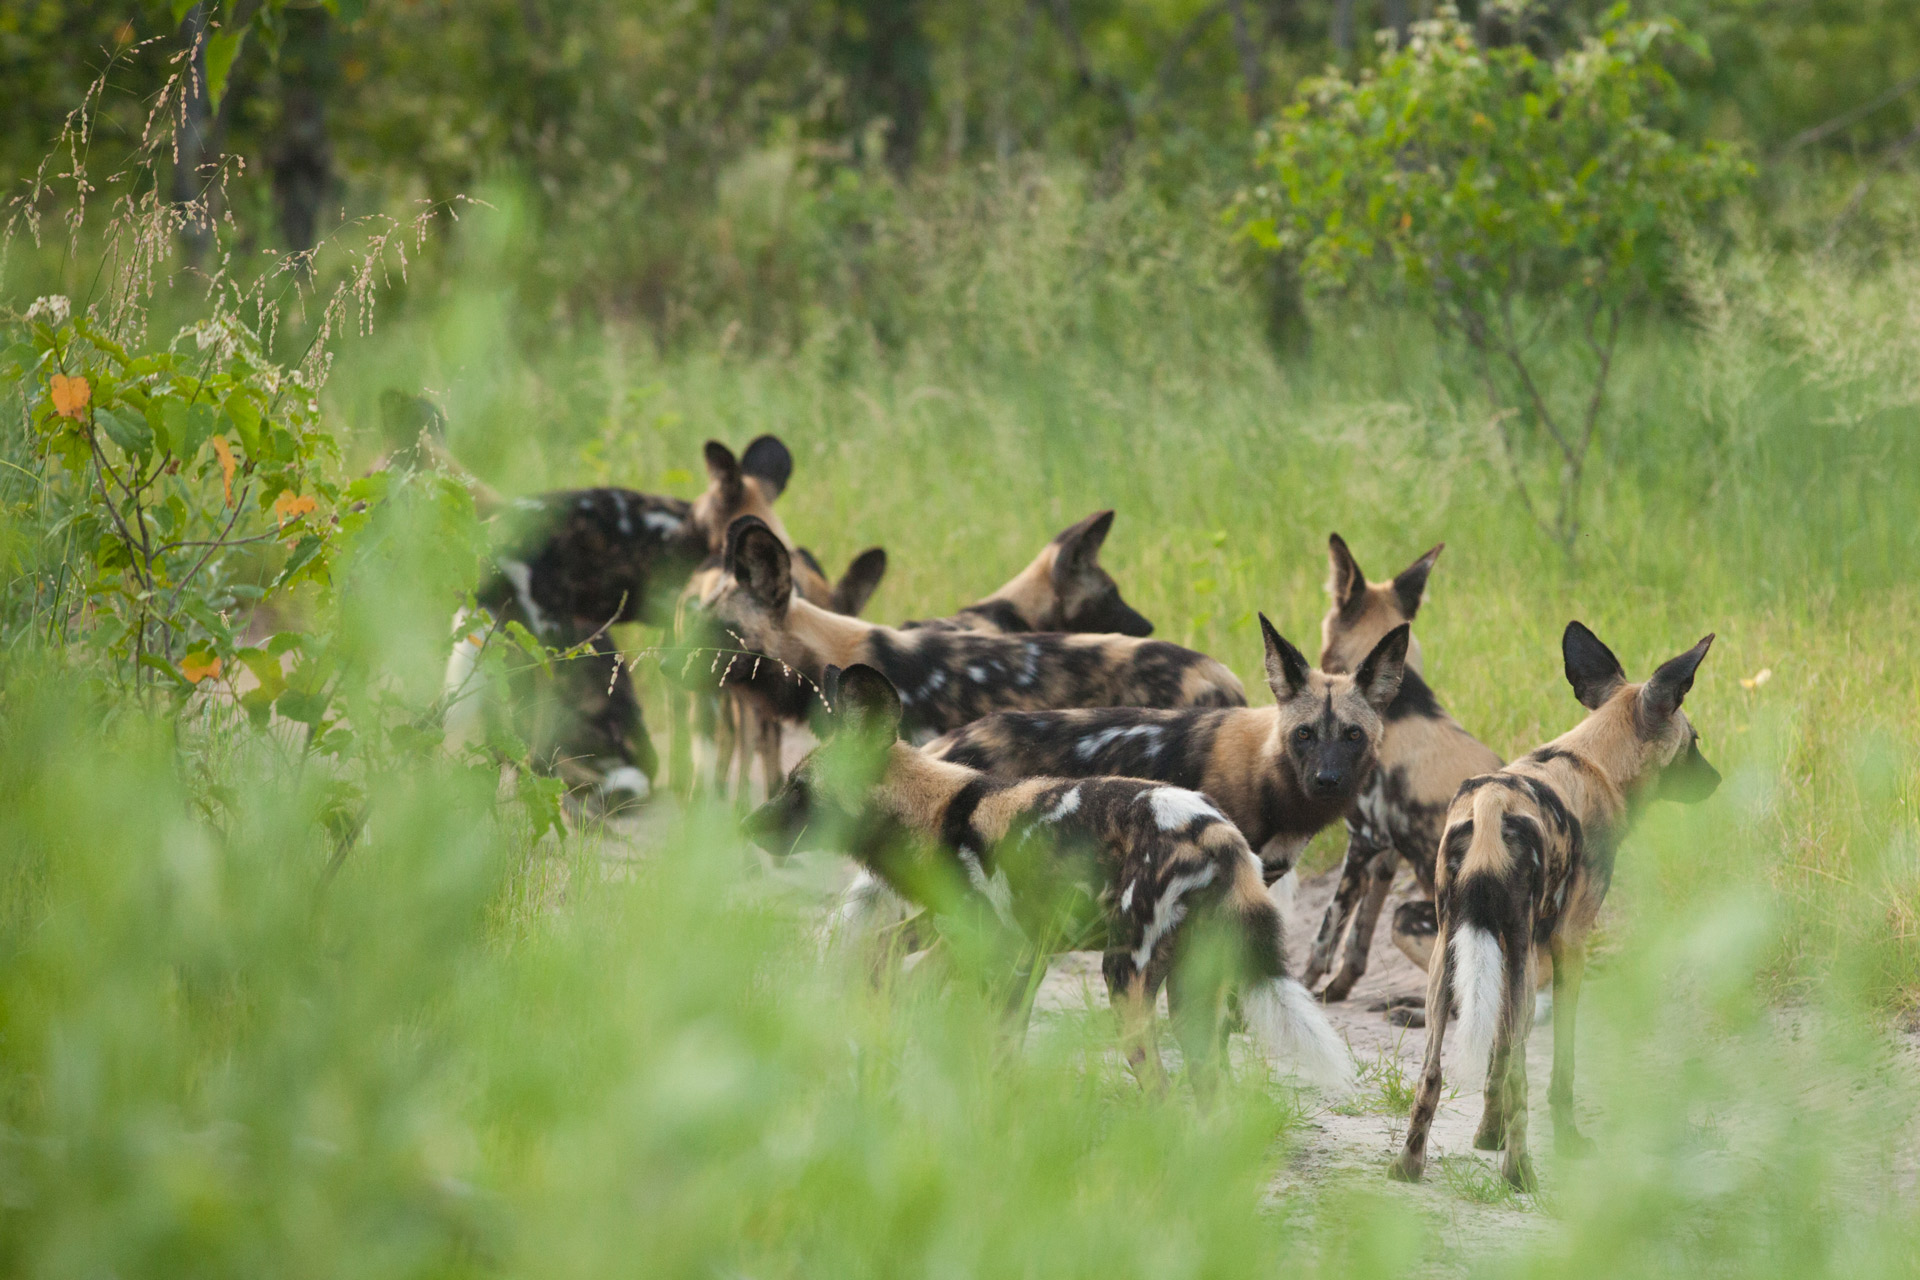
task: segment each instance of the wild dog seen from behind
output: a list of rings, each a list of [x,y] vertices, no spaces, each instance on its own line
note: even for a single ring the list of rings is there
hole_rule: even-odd
[[[1129,1063],[1145,1084],[1164,1078],[1153,1036],[1153,1005],[1163,982],[1191,1078],[1203,1093],[1212,1077],[1224,993],[1237,988],[1243,1014],[1264,1049],[1325,1086],[1343,1086],[1352,1074],[1347,1053],[1305,990],[1286,976],[1282,919],[1264,891],[1257,861],[1240,833],[1207,798],[1189,790],[1129,778],[999,780],[926,755],[897,739],[905,709],[892,685],[872,667],[827,670],[825,743],[795,769],[779,793],[748,819],[749,832],[772,853],[837,846],[902,896],[950,922],[959,916],[1000,929],[1019,958],[1013,983],[1030,990],[1025,976],[1056,950],[1098,948]]]
[[[1463,780],[1500,768],[1501,758],[1463,729],[1443,708],[1423,677],[1421,648],[1415,638],[1409,642],[1406,673],[1393,700],[1382,712],[1385,728],[1377,766],[1347,818],[1348,841],[1340,881],[1316,937],[1302,981],[1311,988],[1333,968],[1335,952],[1345,937],[1339,968],[1321,995],[1327,1002],[1343,1000],[1366,971],[1375,925],[1402,858],[1412,869],[1424,897],[1404,902],[1393,916],[1393,941],[1425,971],[1436,926],[1433,903],[1434,861],[1448,805]],[[1420,608],[1428,578],[1444,544],[1436,545],[1388,582],[1369,582],[1339,533],[1329,535],[1331,605],[1322,621],[1321,669],[1329,673],[1351,672],[1392,628],[1410,625]]]
[[[1352,674],[1330,676],[1311,669],[1303,655],[1260,614],[1268,683],[1276,701],[1272,707],[1158,710],[1135,707],[995,713],[929,743],[929,754],[1003,777],[1117,775],[1157,780],[1207,793],[1258,852],[1269,884],[1284,877],[1315,832],[1344,815],[1372,771],[1385,727],[1381,710],[1391,704],[1401,683],[1409,634],[1404,624],[1381,637]]]
[[[1244,692],[1232,672],[1206,655],[1165,642],[1121,636],[1042,633],[1003,635],[936,629],[900,630],[833,614],[802,599],[793,591],[792,555],[772,530],[757,520],[743,517],[729,532],[725,575],[700,606],[715,632],[713,644],[763,655],[817,683],[827,666],[871,665],[900,690],[909,732],[937,734],[999,709],[1080,706],[1243,706]]]
[[[1458,1062],[1469,1075],[1485,1069],[1485,1101],[1476,1147],[1504,1150],[1503,1173],[1514,1186],[1530,1190],[1535,1180],[1527,1148],[1526,1042],[1541,951],[1552,965],[1554,1054],[1549,1097],[1558,1149],[1576,1155],[1592,1145],[1576,1129],[1572,1105],[1575,1019],[1587,937],[1609,887],[1616,849],[1639,811],[1654,798],[1698,803],[1711,795],[1720,778],[1700,753],[1698,737],[1681,706],[1714,636],[1663,664],[1642,684],[1629,683],[1615,655],[1578,621],[1568,624],[1562,643],[1566,676],[1589,715],[1576,727],[1497,772],[1468,780],[1449,807],[1437,872],[1439,930],[1428,982],[1426,1056],[1404,1150],[1392,1166],[1393,1177],[1418,1180],[1424,1169],[1427,1134],[1439,1101],[1447,1020],[1456,1002],[1460,1013]]]

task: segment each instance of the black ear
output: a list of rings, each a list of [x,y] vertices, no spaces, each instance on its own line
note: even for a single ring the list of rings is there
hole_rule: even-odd
[[[1715,634],[1709,634],[1686,652],[1662,664],[1641,688],[1636,709],[1636,723],[1645,737],[1656,737],[1680,707],[1694,680],[1696,672],[1715,639]]]
[[[1583,624],[1576,620],[1569,622],[1563,636],[1563,655],[1565,674],[1579,701],[1590,710],[1598,710],[1626,680],[1624,670],[1613,652]]]
[[[1284,703],[1291,700],[1308,686],[1310,670],[1307,661],[1297,648],[1280,635],[1264,614],[1259,614],[1265,649],[1265,665],[1268,682],[1277,702]]]
[[[793,458],[787,446],[775,436],[767,434],[758,437],[749,443],[741,457],[739,470],[759,481],[763,495],[770,503],[782,493],[789,482],[793,469]]]
[[[901,699],[893,684],[879,671],[864,664],[856,664],[838,672],[837,679],[831,680],[829,700],[834,712],[836,732],[849,730],[887,742],[897,739],[904,712]]]
[[[834,612],[856,617],[864,608],[878,587],[886,571],[888,559],[883,548],[874,547],[862,552],[852,561],[847,570],[833,589],[830,607]]]
[[[1348,609],[1360,599],[1365,592],[1367,581],[1363,572],[1342,537],[1336,532],[1329,536],[1330,575],[1327,587],[1337,606],[1343,610]]]
[[[1410,641],[1410,624],[1402,623],[1386,634],[1376,645],[1354,674],[1355,683],[1371,706],[1383,711],[1398,694],[1404,675],[1406,657]]]
[[[728,526],[724,560],[726,571],[743,585],[754,599],[779,614],[785,611],[792,595],[792,566],[790,552],[763,520],[753,516],[740,516]]]
[[[716,440],[708,440],[702,448],[711,484],[730,502],[737,501],[740,493],[742,473],[739,464],[730,450],[722,443]]]
[[[1393,579],[1392,586],[1406,618],[1410,620],[1416,616],[1429,575],[1438,556],[1444,548],[1445,543],[1439,543]]]

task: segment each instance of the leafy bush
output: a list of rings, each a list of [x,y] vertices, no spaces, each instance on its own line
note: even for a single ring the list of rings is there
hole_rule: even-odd
[[[1517,494],[1537,523],[1570,551],[1581,529],[1580,496],[1622,324],[1634,306],[1669,293],[1672,236],[1738,187],[1748,167],[1726,146],[1685,142],[1656,123],[1678,92],[1657,54],[1674,43],[1705,52],[1672,22],[1626,22],[1622,5],[1598,35],[1550,62],[1523,45],[1483,48],[1451,7],[1414,29],[1408,45],[1356,81],[1334,76],[1312,82],[1260,142],[1259,163],[1268,180],[1243,200],[1243,230],[1258,243],[1298,260],[1309,283],[1324,291],[1348,287],[1381,265],[1469,351],[1490,402]],[[1585,358],[1561,387],[1548,381],[1544,350],[1574,341]],[[1551,504],[1537,499],[1527,473],[1542,447],[1558,476]]]

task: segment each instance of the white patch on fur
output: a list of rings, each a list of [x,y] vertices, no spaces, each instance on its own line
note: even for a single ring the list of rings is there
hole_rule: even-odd
[[[1157,753],[1163,744],[1159,741],[1163,731],[1158,725],[1137,725],[1101,730],[1075,744],[1075,755],[1084,760],[1089,760],[1110,745],[1131,738],[1138,737],[1147,739],[1151,750]]]
[[[1015,684],[1021,687],[1031,687],[1037,680],[1039,671],[1038,654],[1038,647],[1030,643],[1022,645],[1020,668],[1015,677]]]
[[[513,586],[518,600],[527,618],[530,629],[537,634],[544,634],[547,630],[547,621],[543,611],[533,601],[530,588],[531,572],[529,566],[522,562],[503,558],[499,563],[501,568]]]
[[[1551,992],[1547,991],[1536,992],[1535,997],[1533,1019],[1535,1025],[1545,1025],[1551,1022],[1553,1010],[1553,998]]]
[[[668,512],[655,510],[644,513],[642,517],[642,524],[649,529],[664,535],[677,534],[683,526],[683,519]]]
[[[1485,1080],[1501,1014],[1504,991],[1504,959],[1500,944],[1491,932],[1468,924],[1455,930],[1450,945],[1453,967],[1453,991],[1459,1010],[1459,1022],[1454,1041],[1455,1077],[1463,1086],[1476,1086]]]
[[[963,846],[957,852],[973,888],[988,900],[999,919],[1005,924],[1013,925],[1010,885],[1003,871],[997,868],[991,880],[985,874],[978,854]]]
[[[1040,818],[1041,822],[1050,824],[1058,822],[1078,811],[1080,804],[1080,788],[1076,786],[1062,794],[1054,806]]]
[[[604,796],[612,796],[624,793],[632,798],[629,803],[647,800],[651,792],[651,783],[643,772],[633,765],[622,764],[606,772],[603,777],[600,789]]]
[[[1143,934],[1142,942],[1132,955],[1136,968],[1144,971],[1153,952],[1159,942],[1179,924],[1185,913],[1185,907],[1179,900],[1187,891],[1206,886],[1216,877],[1216,866],[1208,864],[1199,871],[1173,878],[1155,903],[1153,917]]]
[[[1351,1054],[1325,1017],[1318,1003],[1298,982],[1288,977],[1251,982],[1240,994],[1241,1012],[1255,1041],[1269,1057],[1292,1068],[1303,1078],[1329,1092],[1345,1093],[1353,1089],[1354,1075]]]
[[[448,660],[443,688],[447,701],[443,721],[443,743],[447,749],[454,750],[477,744],[484,735],[484,720],[481,694],[484,683],[478,676],[478,665],[483,643],[484,628],[477,630],[471,625],[478,620],[463,609],[453,620],[457,636]]]
[[[985,684],[988,678],[988,672],[979,665],[969,665],[966,670],[970,680],[977,684]]]
[[[627,499],[625,492],[615,489],[612,496],[618,513],[618,526],[622,535],[631,535],[632,528]]]
[[[1159,787],[1145,793],[1144,797],[1152,807],[1157,824],[1162,831],[1169,832],[1183,830],[1197,819],[1224,821],[1223,817],[1206,797],[1197,792],[1177,787]]]
[[[1123,913],[1129,913],[1138,881],[1129,881],[1120,900],[1120,908]]]

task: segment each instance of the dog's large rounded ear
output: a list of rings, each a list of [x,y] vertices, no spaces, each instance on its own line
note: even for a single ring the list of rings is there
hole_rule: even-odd
[[[1354,678],[1357,686],[1370,705],[1381,711],[1391,704],[1399,692],[1404,676],[1406,658],[1411,636],[1410,625],[1402,622],[1381,639],[1356,671]]]
[[[833,683],[832,705],[837,730],[854,732],[877,741],[890,743],[898,738],[904,710],[900,695],[884,674],[866,664],[855,664],[839,672]]]
[[[1111,529],[1115,512],[1109,509],[1091,515],[1056,536],[1054,540],[1057,548],[1052,574],[1056,583],[1078,572],[1097,567],[1100,551]]]
[[[742,474],[740,466],[730,449],[720,441],[709,439],[702,448],[711,486],[728,502],[737,502],[740,495]]]
[[[878,587],[887,569],[887,556],[883,548],[875,547],[866,550],[855,557],[839,581],[834,585],[830,607],[834,612],[849,616],[857,616],[865,607]]]
[[[1415,617],[1422,600],[1424,590],[1433,567],[1445,544],[1441,543],[1436,545],[1393,579],[1392,587],[1405,617],[1410,621]]]
[[[765,433],[749,443],[741,457],[739,466],[742,473],[753,477],[759,482],[763,496],[770,502],[782,493],[790,480],[793,469],[793,458],[787,446],[776,436]]]
[[[1265,669],[1270,688],[1278,703],[1284,703],[1299,695],[1308,685],[1310,673],[1309,665],[1299,650],[1279,634],[1264,614],[1258,614],[1265,648]]]
[[[1336,532],[1329,535],[1329,553],[1330,571],[1328,589],[1336,605],[1344,611],[1358,603],[1364,595],[1367,585],[1366,577],[1341,536]]]
[[[1644,737],[1658,737],[1667,723],[1678,710],[1693,684],[1696,672],[1715,639],[1715,634],[1708,634],[1690,649],[1662,664],[1640,689],[1636,710],[1636,723]]]
[[[724,557],[726,572],[740,583],[757,602],[777,613],[784,612],[792,594],[792,568],[790,552],[763,520],[753,516],[740,516],[728,526]]]
[[[1583,624],[1575,620],[1569,622],[1563,636],[1563,658],[1566,677],[1581,704],[1592,710],[1598,710],[1626,680],[1624,670],[1613,652]]]

